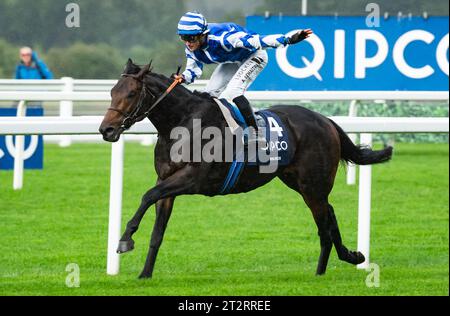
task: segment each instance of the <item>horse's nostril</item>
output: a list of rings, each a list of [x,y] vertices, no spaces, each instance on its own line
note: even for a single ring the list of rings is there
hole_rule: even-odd
[[[112,127],[108,127],[105,131],[104,135],[108,136],[112,136],[110,135],[114,134],[114,128]]]
[[[102,135],[106,137],[112,136],[114,133],[114,128],[112,127],[109,127],[105,128],[100,128],[100,130],[99,130]]]

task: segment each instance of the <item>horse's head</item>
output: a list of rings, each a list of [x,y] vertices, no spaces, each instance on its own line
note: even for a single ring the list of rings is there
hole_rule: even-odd
[[[115,142],[119,140],[121,134],[135,123],[144,119],[147,108],[150,104],[150,101],[155,97],[146,87],[144,83],[144,78],[151,70],[151,63],[142,67],[136,65],[129,59],[123,74],[111,91],[111,98],[112,96],[111,106],[105,115],[99,130],[105,141],[111,142]]]

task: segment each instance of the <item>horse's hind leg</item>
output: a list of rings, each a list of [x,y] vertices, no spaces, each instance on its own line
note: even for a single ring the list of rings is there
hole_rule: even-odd
[[[359,264],[365,261],[364,257],[361,252],[350,251],[343,245],[336,217],[332,206],[324,199],[317,200],[304,195],[305,201],[311,210],[316,223],[318,227],[321,247],[321,252],[316,274],[321,275],[325,273],[330,252],[333,244],[334,244],[337,253],[340,260],[353,264]]]
[[[364,255],[360,252],[350,251],[343,245],[337,221],[335,216],[333,207],[330,205],[328,205],[328,211],[330,222],[331,228],[331,232],[330,230],[332,240],[337,252],[339,259],[346,262],[356,265],[361,263],[365,261]]]
[[[332,206],[328,203],[326,199],[317,199],[304,195],[304,199],[311,210],[318,229],[318,233],[320,238],[321,250],[316,274],[321,275],[325,273],[329,256],[332,248],[332,244],[334,244],[337,253],[340,260],[353,264],[359,264],[365,261],[364,257],[361,252],[350,251],[343,245],[336,217]]]
[[[315,221],[318,228],[318,234],[320,238],[320,242],[321,250],[317,267],[316,274],[321,275],[325,274],[328,262],[329,257],[332,247],[331,225],[330,220],[328,213],[328,202],[324,199],[316,199],[304,196],[305,201],[312,212]]]
[[[328,170],[322,167],[316,168],[313,165],[310,169],[306,168],[299,168],[291,169],[290,171],[279,176],[282,181],[292,189],[300,193],[311,211],[317,226],[320,239],[321,250],[318,264],[316,274],[320,275],[325,274],[329,256],[334,243],[339,259],[354,264],[364,263],[365,257],[359,252],[350,251],[343,245],[337,221],[333,208],[328,202],[328,196],[333,185],[335,170]]]
[[[329,190],[325,190],[322,194],[317,194],[318,190],[307,193],[308,191],[304,185],[300,184],[299,178],[301,178],[298,172],[292,172],[280,175],[279,177],[287,186],[301,194],[311,211],[317,226],[320,239],[321,250],[318,264],[316,274],[321,275],[325,273],[329,257],[333,243],[330,231],[331,227],[327,197]],[[313,186],[317,188],[317,184]],[[314,179],[310,177],[307,179]],[[310,186],[312,186],[311,182]]]

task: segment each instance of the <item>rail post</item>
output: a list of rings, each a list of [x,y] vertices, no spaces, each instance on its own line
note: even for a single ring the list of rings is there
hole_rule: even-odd
[[[358,215],[358,249],[365,257],[366,261],[356,266],[359,269],[365,269],[369,267],[370,237],[370,228],[371,206],[371,188],[372,168],[369,164],[365,166],[360,166],[359,175],[359,192]],[[361,135],[360,143],[365,145],[372,146],[372,134],[367,134],[365,133]]]
[[[121,223],[122,203],[123,179],[124,144],[124,137],[122,136],[118,142],[112,144],[111,165],[110,191],[109,210],[108,244],[107,257],[107,275],[116,275],[119,273],[120,261],[120,257],[116,252],[120,238]]]
[[[25,136],[21,135],[16,135],[15,142],[14,168],[13,185],[13,190],[21,190],[23,187],[24,165],[24,148]],[[20,101],[17,108],[17,117],[26,117],[26,101]]]
[[[60,117],[65,118],[74,116],[73,115],[73,101],[72,101],[62,100],[64,101],[60,101]],[[73,92],[74,88],[74,82],[73,78],[69,77],[64,77],[60,79],[64,84],[63,92],[69,93]],[[59,146],[62,147],[69,147],[72,143],[71,136],[69,135],[61,135],[60,138]]]
[[[347,183],[348,185],[352,185],[356,184],[356,167],[357,166],[352,163],[348,163],[347,174]],[[358,100],[352,100],[350,104],[349,111],[349,117],[355,117],[357,116],[357,112]],[[357,134],[353,133],[348,135],[352,142],[356,144],[357,138]]]

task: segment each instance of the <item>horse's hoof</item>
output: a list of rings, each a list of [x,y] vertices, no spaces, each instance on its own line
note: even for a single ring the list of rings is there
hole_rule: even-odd
[[[360,252],[351,251],[349,252],[351,260],[350,264],[351,263],[355,265],[363,263],[365,260],[365,256]]]
[[[150,274],[142,273],[139,275],[139,279],[151,279],[152,277],[152,275]]]
[[[364,260],[366,260],[364,255],[360,252],[357,252],[356,255],[356,260],[357,264],[361,264],[362,263],[366,261]]]
[[[318,277],[324,276],[326,272],[327,271],[316,271],[316,274],[314,274]]]
[[[120,254],[128,252],[133,250],[134,248],[134,242],[131,238],[130,240],[123,241],[119,241],[118,250],[117,248],[117,253]]]

